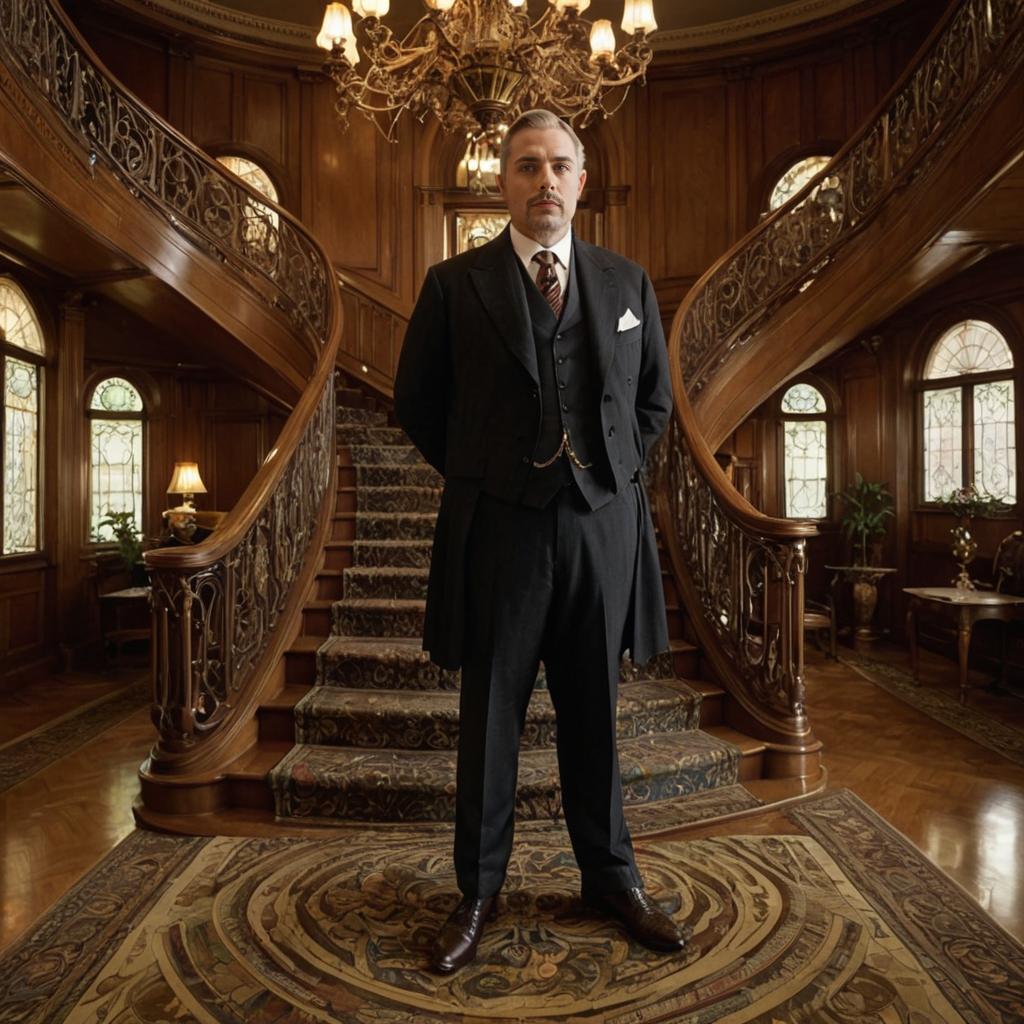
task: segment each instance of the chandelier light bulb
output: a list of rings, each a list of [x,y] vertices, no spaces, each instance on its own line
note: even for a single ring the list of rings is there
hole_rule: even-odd
[[[614,32],[610,19],[598,19],[593,24],[590,34],[591,58],[594,62],[612,58],[615,50],[615,39]]]
[[[317,38],[317,45],[329,50],[336,44],[341,45],[347,40],[353,38],[353,32],[351,14],[346,6],[341,3],[329,3],[326,7],[320,34]]]
[[[390,0],[354,0],[352,5],[354,13],[362,17],[374,17],[381,18],[387,15],[390,4]]]
[[[441,13],[446,13],[450,11],[454,5],[455,0],[424,0],[424,2],[428,8],[435,10]]]
[[[524,6],[527,0],[508,0],[509,5],[514,8],[520,8]]]
[[[651,32],[657,30],[657,23],[655,18],[653,0],[624,0],[624,9],[621,27],[626,34],[633,34],[638,31]]]

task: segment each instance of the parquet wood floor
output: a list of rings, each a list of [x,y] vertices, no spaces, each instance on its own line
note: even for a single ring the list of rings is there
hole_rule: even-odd
[[[848,787],[901,830],[1013,934],[1024,942],[1024,770],[917,712],[847,669],[808,651],[808,714],[824,744],[831,787]],[[138,790],[136,770],[152,744],[152,728],[145,708],[75,752],[0,796],[0,950],[10,943],[134,827],[130,808]],[[68,710],[60,701],[90,699],[130,682],[119,673],[116,681],[97,675],[90,682],[54,677],[21,692],[16,703],[24,732]],[[704,831],[767,834],[793,830],[775,811]],[[971,699],[985,702],[1011,723],[1024,725],[1024,702],[1012,697],[979,694]],[[926,656],[925,670],[954,693],[954,665],[934,656]],[[906,656],[896,648],[874,650],[898,662]],[[8,727],[7,708],[16,704],[0,702],[0,718]]]

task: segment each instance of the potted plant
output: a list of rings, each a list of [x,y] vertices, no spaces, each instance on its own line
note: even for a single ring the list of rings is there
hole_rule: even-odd
[[[970,590],[977,589],[970,577],[967,567],[977,554],[977,542],[973,539],[970,528],[972,518],[981,515],[988,515],[1006,508],[1006,504],[1000,499],[985,492],[979,492],[972,483],[963,487],[954,491],[946,498],[939,501],[942,508],[956,516],[957,524],[949,530],[952,537],[952,554],[959,567],[959,573],[952,583],[957,589]]]
[[[146,571],[141,562],[143,543],[141,533],[136,526],[134,512],[129,510],[118,512],[108,509],[105,518],[99,522],[98,529],[109,527],[118,546],[120,556],[129,575],[131,584],[135,586],[145,585],[148,581]],[[98,534],[96,539],[101,539]]]
[[[869,567],[868,546],[873,542],[882,540],[887,530],[887,519],[894,517],[894,502],[886,484],[866,481],[858,471],[855,477],[855,482],[837,495],[848,509],[841,522],[844,533],[855,545],[853,556],[855,566]]]
[[[852,584],[856,637],[870,639],[876,635],[871,628],[878,597],[877,585],[886,570],[872,569],[869,557],[869,546],[879,546],[887,530],[887,520],[894,516],[894,500],[884,483],[866,481],[858,471],[853,483],[837,495],[847,509],[841,523],[844,534],[852,541],[854,549],[852,557],[854,565],[846,574]]]

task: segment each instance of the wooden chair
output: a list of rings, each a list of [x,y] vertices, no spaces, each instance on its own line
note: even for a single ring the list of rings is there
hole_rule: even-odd
[[[829,656],[834,660],[838,660],[837,655],[837,630],[835,608],[830,597],[827,602],[820,602],[805,598],[804,605],[804,634],[814,634],[817,645]],[[828,637],[827,648],[822,646],[821,639],[821,634],[827,631]]]

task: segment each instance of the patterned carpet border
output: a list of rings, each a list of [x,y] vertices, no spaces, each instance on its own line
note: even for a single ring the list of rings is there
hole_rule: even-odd
[[[193,839],[137,831],[121,843],[0,959],[0,1023],[39,1024],[105,1019],[106,1006],[133,1001],[146,1020],[193,1020],[187,1008],[192,997],[208,1007],[202,1020],[350,1020],[368,1023],[481,1019],[488,1004],[517,1006],[517,994],[494,986],[499,981],[521,984],[525,993],[550,993],[550,1019],[578,1020],[557,981],[574,956],[628,990],[607,1016],[591,1002],[585,1020],[652,1024],[657,1020],[703,1024],[739,1013],[744,1021],[848,1024],[887,1020],[1010,1024],[1024,1019],[1024,949],[900,834],[848,790],[811,798],[784,814],[807,835],[654,842],[637,847],[656,890],[668,897],[684,863],[698,885],[689,896],[678,891],[671,910],[691,922],[694,948],[683,960],[652,955],[617,939],[602,921],[580,916],[560,864],[572,856],[555,848],[539,860],[520,842],[513,876],[532,880],[537,905],[526,891],[509,892],[503,915],[547,919],[539,962],[512,932],[497,962],[493,948],[444,987],[448,999],[440,1016],[409,1011],[443,989],[435,976],[402,967],[403,936],[417,919],[415,945],[423,945],[448,903],[447,852],[427,850],[417,829],[387,841],[382,863],[347,866],[332,857],[292,876],[321,841],[283,838],[253,840]],[[734,995],[700,1010],[706,982],[714,986],[719,960],[702,970],[698,934],[730,962]],[[362,960],[294,961],[287,956],[296,939],[319,939],[321,955],[347,936]],[[731,947],[742,936],[716,914],[737,896],[746,889],[744,946]],[[361,979],[374,983],[351,1002],[335,986]],[[176,906],[192,919],[144,921],[160,907]],[[406,922],[380,916],[381,909],[407,906],[420,906]],[[934,992],[926,1004],[892,1003],[899,987],[920,999]],[[424,870],[411,875],[400,866],[415,848]],[[195,916],[193,900],[208,905],[221,924]],[[175,972],[188,991],[160,981],[160,970]],[[348,893],[337,887],[345,872],[360,883]],[[366,945],[366,925],[379,926],[379,936]],[[596,992],[593,973],[574,977]],[[288,994],[306,992],[314,1002],[295,1002]],[[719,893],[720,905],[694,903]],[[772,991],[781,991],[783,1002],[770,1003]],[[664,1016],[677,998],[680,1013]],[[766,894],[782,884],[770,907]],[[557,879],[539,868],[553,865]]]
[[[135,831],[115,847],[101,862],[60,899],[20,941],[16,941],[0,959],[0,1023],[13,1024],[63,1020],[104,964],[209,840]]]
[[[10,789],[80,747],[147,704],[150,698],[151,689],[149,679],[140,680],[88,703],[35,730],[0,747],[0,793]]]
[[[933,864],[905,837],[853,793],[841,790],[816,797],[787,811],[786,816],[806,830],[827,851],[903,942],[925,958],[930,974],[948,1000],[969,1024],[1024,1021],[1024,947],[980,908],[955,880]]]
[[[849,652],[840,652],[839,660],[867,680],[935,720],[1016,764],[1024,766],[1024,731],[1019,730],[972,706],[961,706],[958,699],[937,688],[926,683],[916,686],[911,675],[898,667],[866,659]]]

